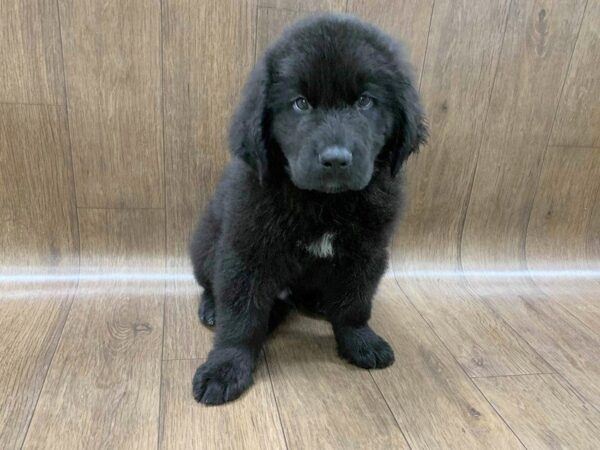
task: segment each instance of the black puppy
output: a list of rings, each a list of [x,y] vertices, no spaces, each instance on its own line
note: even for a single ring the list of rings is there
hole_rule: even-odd
[[[192,238],[191,251],[195,277],[204,290],[199,311],[203,323],[216,326],[215,342],[206,362],[197,370],[192,384],[195,399],[206,404],[218,404],[235,399],[251,384],[255,362],[267,334],[280,322],[292,304],[322,315],[332,324],[339,354],[353,364],[366,368],[382,368],[394,363],[393,349],[368,326],[374,293],[387,265],[387,248],[401,205],[399,180],[395,178],[404,160],[426,140],[423,112],[408,62],[397,44],[379,30],[352,17],[327,15],[303,20],[288,30],[265,54],[252,72],[231,126],[230,143],[234,158],[225,170],[216,192]]]

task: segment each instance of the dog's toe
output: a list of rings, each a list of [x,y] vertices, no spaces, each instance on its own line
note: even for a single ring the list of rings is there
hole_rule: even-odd
[[[196,371],[193,381],[193,394],[196,401],[208,405],[215,405],[222,404],[237,399],[252,383],[251,367],[245,362],[245,358],[239,358],[234,355],[218,355],[216,356],[209,356],[209,359],[201,366]]]
[[[336,336],[338,341],[338,351],[341,357],[347,360],[351,363],[359,367],[368,369],[375,368],[382,368],[390,366],[394,361],[394,353],[391,347],[386,341],[375,333],[368,327],[353,329],[348,329]]]

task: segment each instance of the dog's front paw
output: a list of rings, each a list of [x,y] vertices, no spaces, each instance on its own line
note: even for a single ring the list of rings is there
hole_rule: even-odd
[[[210,354],[206,362],[197,369],[193,381],[193,394],[196,401],[209,405],[216,405],[235,400],[252,384],[252,358],[246,351],[235,349],[215,349]]]
[[[359,367],[368,369],[375,368],[383,368],[391,365],[394,361],[394,352],[388,343],[367,326],[358,328],[345,328],[336,332],[336,338],[338,345],[338,352],[342,358]]]

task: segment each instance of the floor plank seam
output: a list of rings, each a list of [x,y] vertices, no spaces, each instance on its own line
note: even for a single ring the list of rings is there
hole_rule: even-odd
[[[481,300],[481,304],[492,314],[499,320],[501,320],[512,332],[516,336],[519,338],[520,342],[524,343],[529,349],[555,373],[558,373],[554,367],[542,356],[528,340],[524,339],[522,335],[510,324],[509,320],[493,307],[489,302],[485,300]],[[464,285],[467,292],[471,295],[476,298],[480,297],[475,290],[470,287],[468,281],[464,278]]]
[[[166,358],[162,359],[163,362],[180,361],[193,361],[195,360],[200,361],[204,359],[201,357],[186,357],[184,358]]]
[[[532,277],[528,277],[529,280],[537,290],[540,293],[546,297],[551,301],[553,306],[561,310],[566,314],[576,321],[581,326],[594,335],[600,338],[600,331],[595,330],[564,306],[561,303],[554,300],[552,295],[547,293],[539,283],[534,280],[536,279]],[[600,292],[600,286],[599,289]]]
[[[167,296],[166,289],[166,281],[164,284],[163,300],[162,311],[162,322],[161,353],[159,361],[160,363],[159,388],[159,406],[158,415],[157,446],[157,450],[160,449],[164,425],[162,412],[163,414],[163,369],[165,362],[163,358],[165,346],[166,325],[165,316]]]
[[[163,409],[163,369],[165,362],[162,357],[164,353],[165,331],[165,312],[166,294],[163,298],[163,305],[162,334],[161,354],[160,361],[159,389],[159,404],[158,417],[157,444],[157,449],[159,449],[161,441],[163,429],[163,415],[162,417]]]
[[[466,370],[451,351],[433,328],[425,319],[419,310],[413,303],[410,298],[400,285],[398,279],[394,276],[395,281],[398,288],[406,298],[408,302],[416,312],[427,325],[435,337],[461,370],[470,384],[479,392],[482,397],[490,406],[499,418],[521,444],[523,448],[527,448],[523,443],[520,438],[509,425],[504,418],[494,407],[492,404],[479,388],[473,380],[468,374]]]
[[[561,377],[573,391],[577,393],[580,398],[584,399],[587,403],[591,405],[600,412],[600,407],[598,407],[590,400],[579,392],[564,376],[561,371],[559,371],[539,353],[535,347],[526,339],[512,326],[507,318],[506,318],[499,312],[494,309],[502,318],[510,329],[522,340],[526,343],[537,356],[548,365],[549,368],[555,372],[555,374]],[[493,309],[493,307],[488,304],[487,306]]]
[[[598,406],[593,402],[589,400],[585,397],[576,389],[574,387],[561,373],[554,374],[554,376],[560,379],[565,386],[563,387],[570,389],[577,398],[597,412],[600,413],[600,406]],[[600,427],[600,423],[594,423]]]
[[[368,371],[371,378],[374,384],[381,396],[396,424],[406,443],[409,449],[413,449],[405,433],[397,419],[386,398],[376,381],[372,374],[372,370],[369,369]],[[401,403],[400,405],[401,409],[402,407]]]
[[[77,210],[125,210],[129,211],[142,210],[165,210],[165,206],[157,207],[137,207],[139,206],[131,207],[117,207],[97,206],[77,206]]]
[[[61,103],[55,104],[57,103],[39,103],[31,102],[33,103],[25,102],[4,102],[0,101],[0,105],[5,106],[34,106],[55,107],[59,107],[65,106],[67,105]]]
[[[542,375],[557,375],[557,373],[555,372],[530,372],[532,373],[510,374],[497,375],[481,376],[470,376],[470,378],[475,380],[480,379],[506,378],[521,377],[535,376]]]
[[[258,1],[255,6],[255,11],[254,18],[255,22],[254,39],[254,54],[253,59],[255,65],[257,61],[257,57],[258,35],[258,31],[259,27],[258,20],[259,11],[260,7]]]
[[[66,76],[64,52],[62,33],[62,25],[61,21],[59,0],[56,0],[56,6],[58,25],[58,32],[60,47],[61,65],[63,76],[63,85],[64,105],[65,117],[66,121],[70,163],[70,182],[73,188],[72,206],[74,206],[75,224],[77,237],[78,263],[79,271],[81,271],[81,237],[79,221],[79,215],[77,207],[77,184],[75,178],[75,172],[73,150],[71,135],[71,128],[68,101],[68,97]],[[77,280],[77,285],[78,287],[79,280]]]
[[[592,145],[580,145],[566,144],[554,143],[548,145],[548,148],[563,148],[576,149],[580,149],[595,150],[600,151],[600,146]]]
[[[277,414],[281,428],[285,446],[286,450],[289,450],[288,440],[283,422],[281,415],[279,404],[277,398],[268,360],[267,353],[266,349],[263,348],[262,352],[270,382],[272,395],[275,403]]]
[[[562,99],[563,98],[564,88],[570,72],[574,53],[578,43],[582,27],[585,20],[587,8],[588,8],[589,0],[586,0],[583,10],[580,23],[579,24],[576,37],[573,43],[573,45],[565,73],[563,81],[558,98],[556,107],[549,133],[548,134],[548,138],[543,157],[542,162],[542,166],[544,161],[547,150],[550,145],[554,131],[556,120]],[[538,187],[536,186],[536,192]],[[539,177],[538,180],[539,183]]]
[[[69,295],[70,299],[61,328],[60,326],[59,336],[56,345],[52,351],[52,355],[48,363],[44,376],[44,380],[36,398],[34,406],[26,427],[21,444],[19,449],[22,450],[27,439],[31,424],[36,413],[39,400],[44,390],[46,383],[48,374],[52,366],[56,354],[62,341],[63,336],[63,332],[70,315],[73,303],[75,302],[76,296],[79,289],[79,280],[72,289],[72,293]]]
[[[534,205],[536,200],[541,180],[542,171],[544,167],[549,146],[551,142],[560,106],[563,96],[564,89],[571,67],[572,61],[585,17],[586,12],[589,0],[586,0],[575,40],[574,39],[573,45],[559,94],[550,129],[548,135],[547,141],[543,151],[540,166],[540,170],[537,178],[535,184],[534,194],[527,208],[527,218],[524,230],[524,237],[522,240],[521,257],[525,264],[525,267],[528,267],[527,254],[527,242],[529,234],[529,228]]]
[[[426,42],[423,60],[421,64],[421,69],[419,75],[419,81],[418,90],[421,94],[421,88],[426,60],[428,52],[429,44],[429,38],[431,30],[431,26],[433,17],[435,4],[435,0],[433,0],[431,9],[430,13],[428,29],[426,38]]]
[[[478,167],[479,159],[483,146],[484,141],[486,134],[486,125],[488,121],[489,112],[497,78],[500,66],[509,19],[513,0],[507,0],[507,6],[506,15],[499,46],[498,55],[491,84],[481,128],[481,136],[478,143],[474,157],[475,158],[473,171],[472,171],[467,189],[467,193],[462,211],[458,228],[458,234],[456,242],[457,248],[457,262],[461,272],[464,272],[462,257],[463,236],[472,196],[472,192]]]
[[[524,448],[527,449],[527,448],[521,439],[504,418],[500,412],[487,397],[477,384],[473,382],[473,384],[478,391],[479,391],[481,395],[487,402],[508,428],[514,435]]]
[[[166,257],[166,209],[167,211],[166,174],[167,170],[166,167],[165,122],[164,118],[165,106],[164,83],[164,52],[163,13],[163,0],[160,0],[160,74],[161,108],[161,114],[160,121],[161,125],[162,151],[162,171],[163,181],[162,185],[163,195],[163,203],[162,208],[165,212],[165,259]]]

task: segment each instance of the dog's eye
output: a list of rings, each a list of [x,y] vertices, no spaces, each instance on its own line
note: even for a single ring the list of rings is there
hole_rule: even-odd
[[[373,99],[370,97],[366,95],[361,95],[357,101],[356,104],[359,109],[365,110],[371,108],[373,105]]]
[[[308,111],[311,107],[309,103],[306,98],[302,97],[298,97],[293,103],[293,108],[298,112],[303,112]]]

